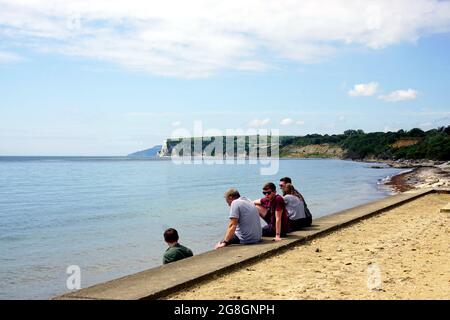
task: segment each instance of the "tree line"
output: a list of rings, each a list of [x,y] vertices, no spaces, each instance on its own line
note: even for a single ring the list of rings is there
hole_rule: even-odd
[[[310,145],[328,144],[339,146],[344,150],[345,154],[344,158],[358,160],[371,158],[387,160],[412,159],[420,159],[439,160],[446,161],[450,160],[450,126],[446,126],[426,131],[416,128],[409,130],[399,130],[395,132],[377,132],[365,133],[362,129],[354,130],[347,130],[341,134],[326,135],[316,134],[310,134],[303,136],[279,136],[280,150],[289,146],[296,146],[300,147]],[[249,139],[252,137],[234,137],[235,149],[235,155],[250,154],[250,150],[255,148],[260,149],[260,142],[255,144],[256,139]],[[223,143],[223,155],[227,150],[225,141],[231,137],[217,136],[219,137],[204,137],[190,138],[192,155],[194,153],[196,144],[200,144],[200,150],[204,150],[210,144],[216,142]],[[182,139],[169,139],[167,143],[169,151],[176,147]],[[268,146],[270,155],[271,136],[268,136],[261,145]],[[216,155],[216,150],[213,150],[212,155]],[[238,140],[244,143],[239,145]]]
[[[318,144],[331,144],[340,146],[345,152],[345,157],[354,160],[369,158],[398,160],[401,159],[420,159],[441,160],[445,161],[450,160],[450,126],[424,131],[418,128],[408,130],[400,130],[396,132],[378,132],[366,133],[362,130],[347,130],[342,134],[327,135],[311,134],[304,136],[286,136],[280,138],[281,148],[289,145],[302,146]],[[402,145],[402,141],[407,142]]]

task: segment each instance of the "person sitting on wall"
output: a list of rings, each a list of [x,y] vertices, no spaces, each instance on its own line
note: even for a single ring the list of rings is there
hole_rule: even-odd
[[[177,230],[172,228],[168,228],[164,233],[164,238],[169,247],[166,251],[163,257],[163,264],[167,264],[193,256],[193,252],[188,248],[178,243],[179,237]]]
[[[302,229],[302,228],[311,226],[312,222],[312,216],[310,211],[303,196],[295,188],[292,183],[291,177],[285,177],[280,180],[280,188],[282,189],[285,202],[288,213],[290,229],[290,231],[294,231]]]
[[[289,231],[296,231],[302,229],[302,228],[311,226],[312,222],[311,216],[307,216],[305,210],[305,205],[303,200],[295,194],[295,188],[291,183],[287,183],[283,189],[283,196],[288,214],[289,222]]]
[[[282,240],[281,237],[286,235],[289,227],[287,211],[285,205],[283,197],[277,194],[275,184],[270,182],[263,186],[263,193],[265,197],[261,199],[254,202],[262,219],[263,219],[268,223],[262,230],[264,236],[270,237],[274,237],[274,241],[278,241]]]
[[[227,203],[230,208],[230,212],[229,217],[230,221],[223,241],[222,241],[215,246],[215,249],[219,249],[231,244],[253,244],[261,241],[262,232],[260,218],[258,211],[253,203],[247,197],[241,197],[240,193],[235,189],[229,189],[224,196]]]

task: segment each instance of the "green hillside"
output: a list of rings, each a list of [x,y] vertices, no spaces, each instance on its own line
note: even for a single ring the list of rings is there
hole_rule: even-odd
[[[362,130],[348,130],[341,134],[330,135],[312,134],[304,136],[280,136],[279,140],[281,157],[305,157],[330,157],[356,160],[369,159],[382,159],[386,160],[411,159],[450,160],[450,126],[424,131],[417,128],[408,131],[402,130],[395,132],[378,132],[366,133]],[[262,143],[254,143],[255,139],[245,138],[245,143],[238,148],[236,143],[240,138],[234,137],[237,150],[234,154],[247,155],[252,151],[264,148],[270,150],[271,139]],[[202,150],[219,138],[225,146],[225,137],[211,137],[209,138],[191,138],[193,154],[195,143],[202,144]],[[167,140],[166,145],[168,155],[180,140]],[[222,153],[226,153],[225,147]]]

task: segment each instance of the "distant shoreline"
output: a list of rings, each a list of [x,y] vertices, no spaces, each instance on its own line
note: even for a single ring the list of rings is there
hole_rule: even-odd
[[[390,167],[397,168],[408,169],[393,176],[388,179],[384,184],[392,189],[396,193],[406,192],[414,189],[437,188],[442,187],[446,188],[450,187],[450,162],[416,161],[410,161],[385,161],[384,163]]]
[[[319,157],[315,158],[311,157],[281,157],[282,160],[288,159],[299,160],[306,159],[340,160],[357,162],[379,164],[384,165],[387,167],[373,165],[372,169],[379,169],[390,168],[405,169],[404,171],[389,177],[382,184],[386,186],[395,193],[400,193],[412,190],[419,189],[442,187],[450,187],[450,161],[416,160],[397,160],[399,161],[380,159],[344,159],[332,157]]]

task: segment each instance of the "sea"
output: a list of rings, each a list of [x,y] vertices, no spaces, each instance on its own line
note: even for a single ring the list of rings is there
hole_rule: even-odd
[[[392,192],[381,183],[388,177],[398,174],[401,170],[387,167],[375,169],[372,163],[325,159],[281,159],[277,173],[270,176],[262,175],[258,164],[178,164],[166,159],[133,159],[121,157],[0,157],[0,299],[45,299],[68,292],[67,280],[74,266],[80,270],[81,288],[161,265],[163,253],[167,247],[162,236],[165,229],[171,227],[178,229],[181,243],[189,247],[197,254],[211,250],[223,237],[228,221],[228,208],[222,194],[231,186],[250,199],[262,198],[262,186],[270,180],[277,185],[280,177],[290,176],[295,186],[304,196],[314,218],[323,216],[388,196]]]

